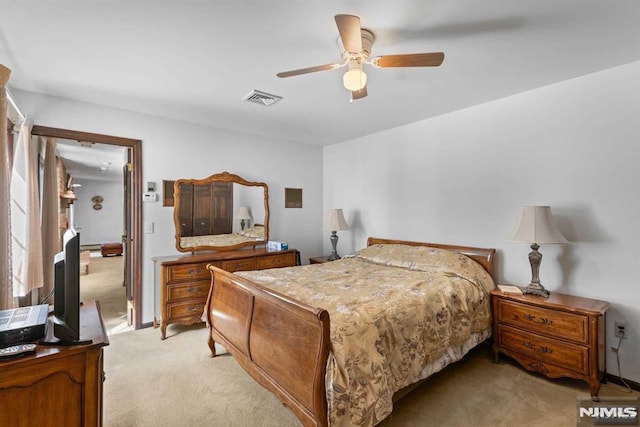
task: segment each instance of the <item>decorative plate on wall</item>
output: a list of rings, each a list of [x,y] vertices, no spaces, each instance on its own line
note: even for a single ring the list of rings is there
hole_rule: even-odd
[[[95,210],[99,210],[102,209],[102,205],[100,203],[96,203],[93,205],[93,209]]]
[[[98,204],[102,203],[104,199],[103,198],[102,196],[96,195],[90,200],[93,202],[97,204]]]

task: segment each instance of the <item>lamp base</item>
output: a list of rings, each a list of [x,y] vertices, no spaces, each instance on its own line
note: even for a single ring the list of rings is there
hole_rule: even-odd
[[[546,289],[539,283],[533,283],[533,282],[526,286],[523,290],[523,294],[532,294],[547,298],[549,297],[550,293],[550,291]]]
[[[337,260],[341,258],[338,254],[337,251],[337,245],[338,239],[337,232],[335,231],[331,231],[330,241],[332,246],[332,251],[330,255],[327,257],[328,261],[332,261]]]
[[[532,294],[541,296],[546,298],[550,296],[550,292],[543,287],[540,283],[539,276],[539,269],[541,262],[542,258],[542,254],[538,252],[539,246],[536,242],[531,245],[532,250],[528,256],[532,270],[532,279],[529,285],[523,289],[523,294]]]

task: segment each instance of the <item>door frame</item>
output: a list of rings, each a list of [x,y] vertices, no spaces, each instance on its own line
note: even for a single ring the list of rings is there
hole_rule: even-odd
[[[131,235],[128,236],[131,250],[125,257],[130,266],[132,284],[125,284],[131,287],[133,295],[131,309],[134,329],[142,329],[142,152],[142,140],[126,138],[108,135],[34,125],[31,131],[32,135],[105,144],[127,147],[131,150],[131,166],[132,170],[131,181],[131,197],[129,205],[131,211],[125,214],[130,214],[131,222]]]

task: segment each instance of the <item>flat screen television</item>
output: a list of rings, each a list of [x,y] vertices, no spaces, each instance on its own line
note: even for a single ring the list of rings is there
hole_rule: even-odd
[[[91,343],[91,340],[81,339],[80,329],[80,235],[74,229],[70,228],[63,234],[63,251],[57,254],[54,259],[54,307],[53,312],[47,320],[46,335],[40,344],[59,345],[71,345]]]

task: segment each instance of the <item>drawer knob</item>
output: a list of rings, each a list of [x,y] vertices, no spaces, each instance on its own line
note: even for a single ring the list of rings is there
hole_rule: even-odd
[[[188,287],[187,290],[187,292],[192,294],[196,292],[196,289],[193,287]]]
[[[188,273],[191,275],[199,274],[203,272],[204,270],[204,269],[200,267],[201,268],[197,268],[188,270]]]
[[[543,325],[547,325],[548,326],[553,325],[553,321],[547,318],[542,318],[539,320],[537,320],[536,316],[530,314],[526,314],[522,316],[527,320],[535,323],[539,323]]]
[[[187,309],[192,312],[197,310],[199,308],[196,306],[191,306]]]
[[[529,341],[526,341],[522,344],[526,347],[534,351],[536,351],[540,353],[548,354],[553,353],[553,350],[545,346],[542,346],[538,349],[536,349],[536,345]]]

